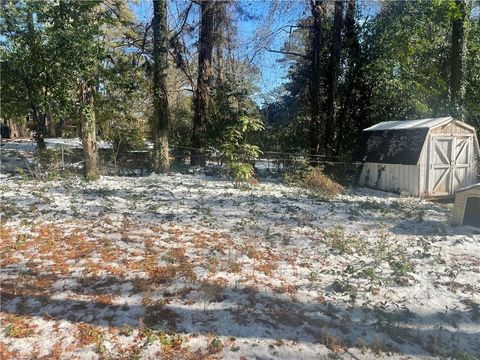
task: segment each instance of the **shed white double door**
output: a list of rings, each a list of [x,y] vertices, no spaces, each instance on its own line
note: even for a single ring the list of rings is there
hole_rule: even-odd
[[[472,157],[473,139],[471,135],[465,135],[443,136],[431,136],[430,151],[428,171],[428,190],[430,196],[446,196],[453,195],[457,189],[470,185],[472,168]]]

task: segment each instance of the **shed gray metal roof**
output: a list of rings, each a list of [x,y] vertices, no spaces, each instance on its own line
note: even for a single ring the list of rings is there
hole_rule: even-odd
[[[472,130],[474,138],[474,145],[476,154],[480,157],[480,150],[474,127],[459,121],[454,120],[452,117],[443,117],[439,118],[431,118],[415,120],[393,121],[382,122],[363,130],[359,143],[359,152],[355,157],[357,161],[367,162],[412,165],[416,165],[418,161],[428,134],[431,128],[448,124],[454,122],[459,125],[468,129]]]
[[[370,131],[393,130],[400,130],[426,128],[430,128],[435,127],[444,123],[452,120],[452,117],[443,117],[439,118],[431,118],[415,120],[410,120],[390,121],[382,122],[370,127],[363,130],[364,131]]]

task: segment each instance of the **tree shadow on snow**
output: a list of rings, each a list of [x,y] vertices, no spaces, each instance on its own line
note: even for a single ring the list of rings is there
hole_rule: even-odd
[[[480,228],[476,228],[472,226],[451,226],[448,222],[433,220],[425,220],[421,221],[412,219],[405,219],[395,226],[390,228],[390,231],[395,234],[402,235],[436,236],[447,235],[476,235],[480,234]]]
[[[169,330],[183,333],[213,334],[243,338],[280,339],[323,344],[329,347],[334,344],[349,347],[381,342],[387,348],[400,354],[419,355],[428,354],[430,343],[434,340],[443,345],[445,351],[454,351],[453,345],[462,351],[474,352],[480,344],[480,333],[461,330],[464,325],[479,325],[478,310],[479,304],[469,303],[470,308],[446,312],[425,314],[420,316],[407,309],[393,306],[382,308],[354,308],[342,303],[303,303],[284,295],[267,294],[251,287],[239,288],[217,286],[206,290],[202,285],[194,284],[180,295],[167,291],[163,282],[153,284],[161,296],[143,306],[141,298],[145,293],[136,281],[113,277],[83,277],[44,275],[30,271],[22,274],[21,281],[9,280],[3,282],[1,292],[3,313],[39,317],[49,320],[63,320],[73,323],[86,323],[103,327],[127,325],[134,328],[145,326],[155,330]],[[152,280],[147,279],[148,286],[152,286]]]

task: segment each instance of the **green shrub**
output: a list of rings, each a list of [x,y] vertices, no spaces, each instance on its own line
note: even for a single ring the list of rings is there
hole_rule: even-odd
[[[230,170],[232,175],[235,180],[236,185],[237,184],[250,182],[253,178],[254,174],[254,170],[252,165],[248,163],[245,163],[235,162],[230,164]]]
[[[283,175],[283,180],[285,184],[291,185],[302,186],[307,174],[312,170],[312,168],[306,156],[302,156],[289,161],[285,172]]]
[[[126,155],[129,151],[142,149],[146,145],[143,136],[144,135],[139,123],[135,118],[129,118],[120,122],[112,122],[107,133],[105,135],[105,140],[112,145],[112,158],[114,165],[115,174],[118,174],[118,162],[120,157]]]
[[[260,154],[258,146],[247,143],[247,134],[253,132],[263,129],[263,125],[260,119],[247,116],[241,116],[236,123],[227,129],[225,140],[221,147],[222,158],[225,162],[232,177],[237,185],[249,183],[253,180],[254,170],[250,161],[257,159]]]

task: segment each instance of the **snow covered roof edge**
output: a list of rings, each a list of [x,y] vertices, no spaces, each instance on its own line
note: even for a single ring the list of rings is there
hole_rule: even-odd
[[[451,117],[442,117],[440,118],[431,118],[415,120],[410,120],[388,121],[379,123],[363,130],[364,131],[394,130],[400,130],[420,128],[432,128],[452,120],[454,119]]]

